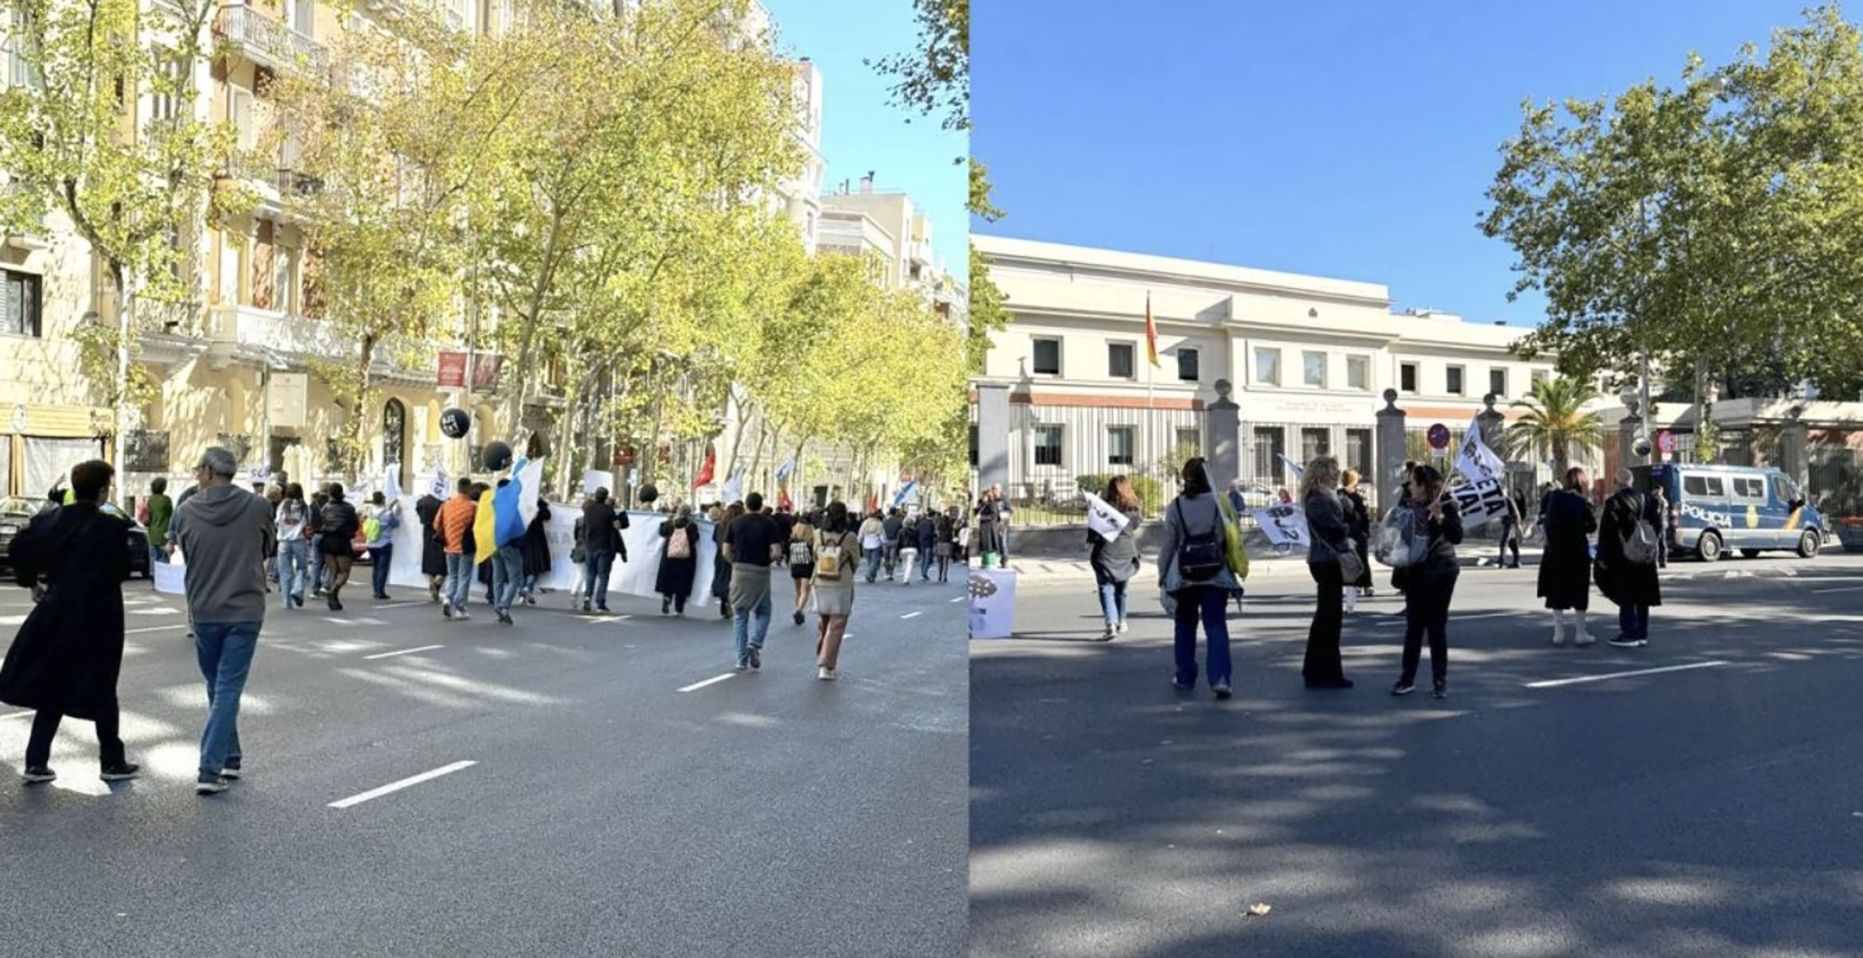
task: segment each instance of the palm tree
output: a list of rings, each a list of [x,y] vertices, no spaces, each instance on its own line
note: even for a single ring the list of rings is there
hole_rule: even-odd
[[[1545,380],[1535,385],[1525,398],[1510,404],[1526,411],[1505,429],[1503,440],[1508,458],[1515,460],[1553,460],[1555,477],[1562,477],[1574,452],[1599,450],[1602,443],[1602,422],[1596,413],[1583,411],[1583,406],[1600,397],[1591,383],[1582,379],[1560,377]]]

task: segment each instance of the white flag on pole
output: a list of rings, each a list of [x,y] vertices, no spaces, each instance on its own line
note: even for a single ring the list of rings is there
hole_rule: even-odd
[[[1504,476],[1505,464],[1497,455],[1484,444],[1480,436],[1479,417],[1472,419],[1465,432],[1464,439],[1456,460],[1456,468],[1470,483],[1477,484],[1490,479],[1498,481]]]
[[[433,497],[443,500],[449,498],[450,492],[448,481],[448,475],[444,468],[436,466],[431,476],[429,491]]]
[[[1490,520],[1508,514],[1510,507],[1500,478],[1497,476],[1467,483],[1449,490],[1458,505],[1465,530],[1477,528]]]
[[[1304,510],[1292,504],[1277,504],[1266,508],[1253,510],[1251,514],[1260,529],[1273,544],[1304,548],[1310,544],[1310,532]]]
[[[391,463],[386,468],[383,486],[385,499],[391,504],[398,501],[402,495],[402,491],[399,482],[400,467],[398,463]]]
[[[1115,539],[1129,523],[1129,517],[1091,492],[1082,493],[1087,503],[1087,522],[1089,530],[1108,540]]]

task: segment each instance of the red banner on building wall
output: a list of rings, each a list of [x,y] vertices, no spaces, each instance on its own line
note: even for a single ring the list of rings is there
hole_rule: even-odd
[[[464,388],[469,355],[463,351],[441,351],[438,355],[438,368],[437,385],[443,388]],[[502,366],[502,356],[495,354],[473,354],[472,359],[473,374],[472,385],[474,389],[489,388],[495,384]]]

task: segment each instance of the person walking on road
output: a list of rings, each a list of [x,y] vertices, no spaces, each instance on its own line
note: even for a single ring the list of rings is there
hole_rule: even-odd
[[[1104,622],[1103,641],[1127,632],[1127,597],[1128,583],[1140,567],[1141,561],[1136,535],[1142,519],[1140,503],[1126,475],[1115,475],[1109,479],[1101,499],[1124,515],[1127,522],[1110,540],[1091,528],[1087,532],[1090,563],[1094,571]]]
[[[838,500],[829,504],[821,519],[822,525],[812,533],[812,551],[813,557],[811,590],[818,619],[817,660],[819,680],[830,681],[837,678],[839,656],[854,603],[856,585],[855,560],[859,553],[860,539],[850,528],[850,517],[846,505]]]
[[[1520,568],[1521,525],[1524,514],[1523,500],[1517,490],[1506,497],[1505,503],[1507,507],[1501,516],[1501,531],[1497,549],[1496,568],[1509,568],[1506,558],[1510,548],[1513,554],[1512,569]]]
[[[1411,512],[1409,526],[1413,535],[1427,537],[1427,546],[1409,550],[1421,558],[1398,570],[1405,577],[1406,628],[1400,677],[1391,691],[1394,696],[1412,692],[1425,634],[1429,641],[1433,696],[1438,699],[1447,697],[1446,680],[1447,655],[1446,626],[1448,611],[1459,571],[1455,548],[1463,539],[1464,531],[1458,507],[1453,498],[1445,495],[1445,479],[1434,465],[1421,464],[1412,472],[1411,498],[1398,507]]]
[[[297,483],[290,483],[274,514],[278,577],[284,608],[302,607],[311,567],[311,531],[314,525],[309,505],[305,502],[302,487]]]
[[[372,598],[384,601],[391,598],[386,592],[392,559],[394,534],[401,524],[401,506],[399,502],[387,502],[383,493],[379,491],[373,493],[369,510],[363,522],[363,530],[370,553]]]
[[[1354,590],[1358,595],[1368,597],[1374,594],[1369,557],[1368,543],[1373,519],[1368,505],[1360,490],[1361,476],[1355,469],[1345,469],[1342,475],[1342,485],[1338,495],[1346,518],[1348,530],[1364,572],[1355,582],[1346,583],[1345,588]],[[1244,511],[1238,508],[1238,514]]]
[[[455,495],[444,504],[436,514],[432,533],[441,543],[447,566],[447,574],[443,590],[442,612],[445,618],[470,619],[467,607],[474,576],[475,561],[470,541],[471,528],[476,517],[477,505],[472,495],[474,486],[471,478],[463,477],[458,480]]]
[[[178,508],[174,520],[177,538],[186,559],[185,592],[200,668],[207,685],[209,713],[202,737],[196,792],[204,795],[222,792],[243,773],[243,751],[236,728],[239,706],[264,618],[266,584],[260,561],[274,535],[273,514],[265,500],[232,484],[238,465],[230,450],[213,446],[204,453],[196,470],[201,490]]]
[[[1181,493],[1165,508],[1163,538],[1158,557],[1160,584],[1174,621],[1175,672],[1172,685],[1181,691],[1193,690],[1197,681],[1196,638],[1198,623],[1202,623],[1206,647],[1206,672],[1210,688],[1218,701],[1231,697],[1232,668],[1227,608],[1231,595],[1241,590],[1241,584],[1224,559],[1224,517],[1201,457],[1193,457],[1183,465]]]
[[[542,577],[553,569],[547,533],[547,525],[550,518],[550,512],[546,497],[550,491],[549,486],[545,483],[537,500],[537,512],[518,544],[521,553],[523,575],[520,599],[527,606],[537,606],[536,594]]]
[[[727,558],[732,564],[729,600],[733,612],[737,670],[761,668],[761,653],[772,617],[771,567],[783,557],[783,544],[774,519],[763,514],[761,493],[751,493],[745,500],[746,512],[730,523],[723,546]]]
[[[798,627],[805,622],[815,563],[815,527],[805,519],[793,523],[788,535],[788,563],[795,594],[793,621]]]
[[[360,519],[355,507],[346,501],[344,490],[339,484],[331,483],[327,490],[328,500],[321,513],[321,531],[320,548],[325,556],[325,564],[331,571],[326,598],[330,611],[341,611],[340,591],[348,582],[354,559],[353,541],[360,528]]]
[[[124,547],[131,526],[128,520],[102,512],[115,471],[108,463],[93,459],[71,469],[72,503],[38,513],[10,544],[7,557],[21,585],[36,585],[42,577],[49,583],[43,597],[29,611],[0,666],[0,702],[35,712],[26,747],[22,780],[29,785],[53,781],[57,776],[49,763],[52,743],[64,716],[94,721],[99,746],[100,776],[106,782],[137,777],[141,766],[128,762],[120,734],[117,688],[124,648],[125,614],[121,588],[130,571]]]
[[[930,573],[936,546],[936,521],[930,511],[922,511],[918,517],[915,527],[915,542],[918,558],[918,573],[922,583],[930,583]]]
[[[1343,620],[1343,578],[1339,556],[1356,553],[1337,491],[1340,475],[1337,459],[1328,455],[1315,458],[1303,471],[1300,484],[1311,540],[1307,559],[1308,569],[1317,587],[1317,606],[1310,628],[1302,674],[1308,689],[1350,689],[1354,683],[1344,675],[1340,645]]]
[[[1661,604],[1657,564],[1662,512],[1654,497],[1646,495],[1634,487],[1634,474],[1627,468],[1619,468],[1614,477],[1617,488],[1602,509],[1595,566],[1597,583],[1604,596],[1619,606],[1620,633],[1608,643],[1618,647],[1647,647],[1650,608]]]
[[[866,569],[866,579],[869,584],[875,583],[887,546],[888,541],[883,520],[880,513],[875,509],[861,525],[858,532]]]
[[[510,611],[516,603],[524,583],[524,561],[520,537],[496,548],[489,561],[493,576],[493,608],[496,622],[508,626],[515,625]],[[509,477],[498,480],[498,487],[509,485]]]
[[[900,525],[894,539],[895,549],[895,564],[902,584],[909,587],[914,568],[918,563],[918,555],[916,522],[913,517],[901,514]]]
[[[1669,503],[1661,483],[1655,483],[1649,495],[1655,507],[1658,521],[1656,528],[1657,536],[1657,568],[1666,568],[1672,524],[1672,517]]]
[[[309,524],[307,528],[311,554],[310,589],[313,598],[321,599],[326,597],[327,567],[326,558],[323,548],[322,517],[329,502],[327,487],[321,487],[311,496]]]
[[[169,559],[165,546],[168,528],[175,506],[172,499],[166,494],[167,478],[159,476],[151,480],[151,491],[146,501],[148,509],[147,531],[151,562],[167,563]]]
[[[935,545],[939,583],[947,583],[950,565],[956,551],[957,530],[961,522],[955,509],[950,509],[937,517],[935,531]]]
[[[442,602],[441,593],[447,576],[446,557],[443,537],[435,534],[435,521],[444,502],[430,491],[421,496],[415,507],[421,532],[420,539],[422,547],[421,573],[427,582],[430,600],[434,605]]]
[[[884,564],[887,582],[894,581],[895,571],[901,560],[903,543],[901,537],[901,531],[905,523],[901,510],[897,508],[889,509],[882,523],[884,538]]]
[[[609,501],[609,490],[599,487],[583,508],[583,538],[581,543],[587,557],[588,571],[582,605],[582,612],[608,612],[607,596],[613,564],[617,557],[626,561],[625,543],[620,531],[630,527],[626,513],[615,510]]]
[[[745,513],[742,503],[733,503],[722,511],[720,520],[715,520],[713,535],[715,548],[712,592],[719,605],[721,618],[728,620],[732,617],[730,598],[730,586],[733,568],[724,548],[725,539],[730,525]]]
[[[1565,614],[1569,609],[1574,613],[1573,641],[1576,646],[1589,646],[1596,643],[1586,624],[1591,582],[1590,534],[1597,530],[1597,519],[1585,494],[1588,479],[1582,467],[1570,467],[1562,479],[1562,484],[1547,495],[1542,505],[1540,520],[1544,531],[1545,543],[1537,579],[1537,592],[1553,615],[1552,645],[1565,645]]]
[[[677,507],[675,515],[661,523],[659,533],[664,541],[660,565],[656,575],[655,589],[662,597],[662,614],[673,613],[682,617],[696,577],[699,548],[699,532],[690,507],[683,503]]]

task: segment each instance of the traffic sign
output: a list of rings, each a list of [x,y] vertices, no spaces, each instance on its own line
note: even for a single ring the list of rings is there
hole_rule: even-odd
[[[1675,453],[1678,442],[1676,435],[1670,430],[1661,430],[1657,436],[1657,446],[1666,455]]]
[[[1439,452],[1445,450],[1450,443],[1451,435],[1449,428],[1444,424],[1439,422],[1430,426],[1427,435],[1428,442],[1431,448]]]

